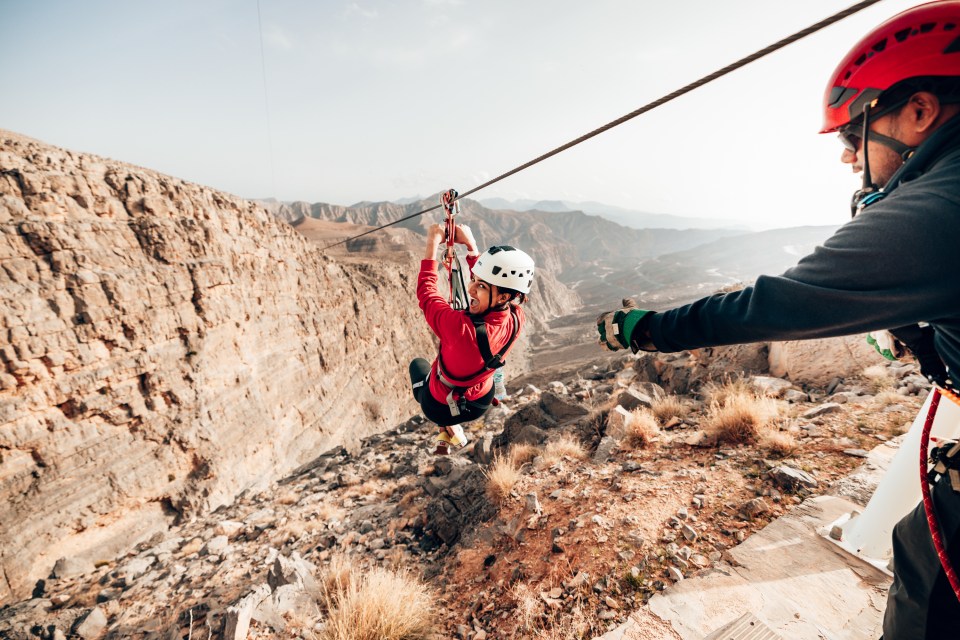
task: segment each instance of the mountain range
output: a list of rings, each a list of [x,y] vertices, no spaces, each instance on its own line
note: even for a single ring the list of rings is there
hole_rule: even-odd
[[[464,198],[459,220],[471,226],[481,247],[502,244],[511,244],[531,252],[539,267],[574,290],[588,309],[619,300],[622,295],[641,295],[663,304],[696,298],[734,283],[751,281],[761,274],[780,274],[832,234],[837,226],[811,226],[750,232],[734,228],[633,228],[608,219],[606,215],[566,209],[563,201],[537,202],[537,207],[524,210],[491,208],[486,205],[507,203],[493,198],[480,202]],[[436,207],[437,196],[411,202],[362,202],[348,207],[323,203],[264,203],[276,216],[291,222],[311,219],[357,225],[344,234],[395,222],[391,229],[405,228],[421,234],[428,224],[442,220],[439,210],[420,216],[419,212]],[[577,203],[591,205],[596,209],[618,210],[598,203]],[[407,235],[410,250],[419,250]],[[363,245],[356,250],[370,250]]]
[[[500,198],[487,198],[479,200],[483,205],[492,209],[522,211],[534,210],[548,212],[577,211],[600,216],[627,227],[639,229],[654,228],[677,229],[736,229],[744,231],[749,230],[749,225],[743,221],[730,219],[690,217],[656,213],[624,208],[593,201],[570,202],[561,200],[531,200],[527,199],[511,200]]]

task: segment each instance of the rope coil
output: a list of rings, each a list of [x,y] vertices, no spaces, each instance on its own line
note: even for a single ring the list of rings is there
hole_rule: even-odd
[[[960,404],[957,394],[949,390],[935,386],[921,435],[920,452],[920,463],[922,499],[926,520],[929,528],[936,553],[950,585],[956,598],[960,601],[960,582],[945,549],[940,528],[937,522],[930,486],[931,479],[928,474],[929,439],[941,397],[945,395],[954,402]]]

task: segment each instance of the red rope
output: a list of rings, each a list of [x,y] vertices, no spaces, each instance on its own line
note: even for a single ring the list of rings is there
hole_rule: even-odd
[[[925,514],[937,555],[955,595],[960,601],[960,582],[952,566],[944,548],[940,529],[937,523],[932,499],[930,493],[930,486],[927,475],[929,435],[934,421],[941,396],[940,388],[934,387],[930,406],[925,421],[921,437],[920,452],[921,485]]]

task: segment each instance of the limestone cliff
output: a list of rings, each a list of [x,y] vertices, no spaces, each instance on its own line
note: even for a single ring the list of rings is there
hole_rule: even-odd
[[[65,554],[109,557],[180,516],[189,516],[231,501],[242,490],[260,487],[335,444],[351,442],[416,413],[405,376],[408,358],[433,350],[416,306],[398,302],[412,299],[416,267],[381,269],[369,264],[340,263],[323,254],[260,205],[135,166],[56,148],[0,129],[0,391],[0,603],[26,593]]]

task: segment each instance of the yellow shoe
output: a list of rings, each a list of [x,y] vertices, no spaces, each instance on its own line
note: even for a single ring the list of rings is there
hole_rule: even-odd
[[[454,446],[460,448],[464,447],[468,443],[468,439],[460,424],[457,424],[446,427],[447,433],[450,437],[449,442]]]

